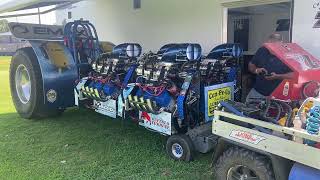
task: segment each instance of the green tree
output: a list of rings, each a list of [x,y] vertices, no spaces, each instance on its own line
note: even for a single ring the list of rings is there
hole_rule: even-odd
[[[0,21],[0,33],[9,32],[10,30],[9,31],[8,21],[5,19],[1,20]]]

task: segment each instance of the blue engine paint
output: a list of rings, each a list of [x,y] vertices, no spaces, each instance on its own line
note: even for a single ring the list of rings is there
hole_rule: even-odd
[[[96,82],[93,86],[95,86],[93,87],[99,91],[101,91],[103,89],[104,85],[104,84],[100,82]]]
[[[111,96],[117,89],[113,84],[109,83],[105,84],[103,87],[103,91],[106,96]]]
[[[134,43],[122,43],[124,44],[120,44],[114,47],[112,53],[113,58],[135,58],[140,56],[142,52],[142,48],[140,44]]]
[[[184,111],[184,102],[185,96],[183,95],[179,95],[177,99],[177,105],[178,109],[177,107],[178,116],[180,120],[183,120],[185,116]]]
[[[290,180],[319,180],[320,178],[320,170],[315,169],[298,163],[295,163],[290,172],[289,179]]]
[[[106,83],[91,81],[90,80],[87,84],[88,89],[89,88],[92,88],[98,90],[99,92],[102,91],[103,91],[103,92],[106,96],[110,96],[111,95],[116,91],[116,87],[111,83]]]
[[[78,78],[78,72],[76,64],[73,59],[72,55],[67,47],[63,46],[64,53],[67,57],[68,61],[68,67],[59,72],[59,69],[53,65],[44,52],[43,45],[47,41],[39,41],[29,40],[30,43],[37,57],[38,62],[40,66],[43,84],[44,97],[43,98],[44,104],[51,108],[65,108],[74,106],[74,88],[76,85],[76,81]],[[47,92],[52,89],[57,92],[57,100],[52,103],[47,101],[46,96]],[[64,44],[61,42],[62,46]]]
[[[103,93],[107,96],[111,96],[117,89],[117,87],[111,83],[105,83],[93,81],[88,81],[88,82],[86,87],[91,88],[98,90],[98,92],[103,91]]]
[[[245,117],[245,115],[241,112],[235,108],[230,104],[226,102],[222,102],[224,101],[220,102],[220,105],[225,108],[232,113],[238,116]]]
[[[90,88],[95,88],[95,83],[96,85],[95,81],[90,81],[89,80],[88,85],[87,87]]]
[[[165,62],[175,62],[176,60],[185,61],[193,61],[200,60],[201,58],[201,53],[202,49],[200,45],[198,44],[192,44],[186,43],[184,44],[170,44],[163,46],[160,52],[162,52],[162,55],[161,60]]]
[[[162,107],[167,107],[170,103],[172,99],[171,95],[170,94],[167,90],[164,90],[159,96],[155,96],[151,94],[153,92],[151,92],[147,90],[148,91],[144,91],[140,89],[139,89],[136,94],[139,97],[143,97],[145,99],[150,99],[151,101],[155,101],[157,105],[157,106]]]
[[[86,84],[87,87],[90,88],[97,89],[100,93],[100,91],[104,91],[103,92],[106,96],[110,96],[115,92],[119,91],[121,88],[116,86],[115,84],[111,83],[103,83],[99,81],[88,80]],[[136,69],[137,65],[132,65],[134,66],[131,66],[126,75],[121,86],[125,88],[128,84],[129,81]]]
[[[159,51],[156,53],[159,55],[161,55],[169,50],[169,49],[178,45],[177,43],[169,43],[171,44],[167,44],[161,47]]]
[[[139,65],[134,65],[130,67],[123,81],[122,86],[125,87],[127,86],[131,78],[135,72],[135,71],[138,66]]]
[[[200,99],[199,108],[201,113],[205,114],[205,107],[206,109],[205,100],[204,85],[202,84],[200,84]]]
[[[186,95],[187,92],[190,86],[193,76],[194,75],[189,74],[185,79],[185,80],[182,86],[181,91],[177,99],[177,107],[178,117],[180,120],[184,120],[185,116],[185,112],[184,103]]]
[[[237,77],[237,68],[236,67],[232,67],[229,72],[227,78],[227,82],[231,82],[236,81]]]
[[[227,43],[228,44],[224,44],[217,46],[211,50],[211,51],[207,56],[206,58],[209,59],[221,59],[226,56],[230,56],[236,58],[238,58],[242,56],[242,53],[243,51],[239,44]]]
[[[172,99],[169,92],[166,90],[165,90],[158,96],[153,96],[153,97],[148,94],[147,93],[147,98],[148,96],[153,100],[158,104],[156,105],[159,105],[161,107],[167,107],[170,103],[171,99]]]

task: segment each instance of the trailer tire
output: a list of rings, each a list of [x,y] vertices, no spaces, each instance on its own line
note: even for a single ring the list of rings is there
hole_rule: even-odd
[[[166,150],[168,154],[172,159],[176,160],[189,162],[193,160],[193,157],[195,153],[194,146],[190,137],[184,134],[180,134],[178,135],[174,135],[170,136],[167,140],[166,146]]]
[[[252,151],[237,147],[232,147],[226,151],[220,157],[214,167],[214,176],[216,180],[229,180],[237,179],[247,179],[243,177],[256,177],[260,180],[274,180],[274,176],[271,164],[266,157],[258,154]]]
[[[40,66],[37,60],[37,58],[32,48],[28,47],[17,50],[17,51],[12,58],[10,66],[10,87],[12,99],[17,112],[21,117],[26,119],[39,118],[49,117],[61,115],[64,109],[50,109],[45,106],[43,98],[44,96],[43,91],[42,74],[41,76]]]

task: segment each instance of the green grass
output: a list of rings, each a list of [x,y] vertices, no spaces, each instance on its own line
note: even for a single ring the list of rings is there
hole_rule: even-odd
[[[83,110],[72,109],[65,112],[60,118],[37,120],[25,120],[20,118],[15,111],[11,101],[8,78],[10,59],[9,57],[0,57],[0,82],[1,86],[0,91],[0,179],[207,179],[211,178],[211,170],[210,165],[211,153],[204,155],[198,155],[195,161],[189,163],[172,161],[166,154],[164,148],[165,142],[165,138],[158,134],[150,132],[130,122],[123,124],[118,120],[112,120],[88,110],[82,109]]]

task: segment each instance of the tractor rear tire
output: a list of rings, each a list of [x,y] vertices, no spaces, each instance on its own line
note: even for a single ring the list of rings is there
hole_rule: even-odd
[[[274,180],[273,170],[270,161],[266,157],[251,151],[241,148],[236,147],[232,147],[223,153],[223,154],[217,161],[214,167],[214,174],[215,180],[224,180],[245,179],[249,179],[270,180]]]
[[[172,159],[180,161],[184,161],[188,162],[192,161],[195,153],[195,149],[192,141],[189,136],[188,136],[184,134],[180,134],[178,135],[174,135],[170,136],[167,140],[166,147],[166,151],[167,153]]]
[[[43,83],[40,68],[36,55],[31,47],[19,49],[12,58],[10,66],[10,86],[12,99],[17,112],[21,117],[26,119],[50,117],[55,116],[61,115],[63,111],[62,109],[50,109],[45,106],[44,102]]]

